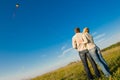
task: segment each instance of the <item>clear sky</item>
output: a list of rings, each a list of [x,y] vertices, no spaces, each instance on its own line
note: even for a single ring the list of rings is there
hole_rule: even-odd
[[[76,51],[71,48],[72,47],[71,43],[71,39],[74,34],[74,31],[73,31],[76,26],[80,27],[81,31],[86,26],[90,28],[91,33],[94,37],[96,43],[99,47],[103,48],[108,46],[112,44],[113,43],[120,41],[120,37],[119,39],[120,33],[120,0],[0,0],[0,80],[15,80],[32,77],[46,72],[55,69],[68,63],[72,61],[78,60],[79,58]],[[16,3],[20,4],[18,8],[15,7]]]

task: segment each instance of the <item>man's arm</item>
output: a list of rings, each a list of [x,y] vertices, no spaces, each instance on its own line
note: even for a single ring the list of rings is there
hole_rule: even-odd
[[[73,36],[72,41],[72,45],[74,49],[77,49],[77,44],[75,38]]]

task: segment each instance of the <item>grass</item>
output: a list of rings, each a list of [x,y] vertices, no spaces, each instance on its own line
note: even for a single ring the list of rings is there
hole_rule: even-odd
[[[79,62],[73,62],[66,66],[51,72],[45,74],[32,79],[33,80],[87,80],[86,74],[83,68],[83,66],[81,62],[82,61],[77,61]],[[111,80],[120,80],[120,41],[119,43],[112,45],[109,47],[102,50],[102,53],[104,58],[108,64],[109,67],[111,72],[112,72],[112,76]],[[110,80],[104,76],[102,72],[101,73],[102,75],[101,80]],[[95,78],[95,76],[93,72],[93,70],[90,64],[89,65],[93,75],[94,75]],[[96,77],[95,80],[98,80]]]

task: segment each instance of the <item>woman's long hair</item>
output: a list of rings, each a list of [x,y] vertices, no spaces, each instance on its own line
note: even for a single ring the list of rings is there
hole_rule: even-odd
[[[83,33],[89,33],[89,27],[88,29],[87,27],[83,29]]]

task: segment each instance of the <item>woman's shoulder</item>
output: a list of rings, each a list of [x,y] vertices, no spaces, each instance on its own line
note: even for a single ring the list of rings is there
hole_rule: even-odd
[[[86,35],[87,35],[91,37],[93,36],[89,33],[86,33]]]

